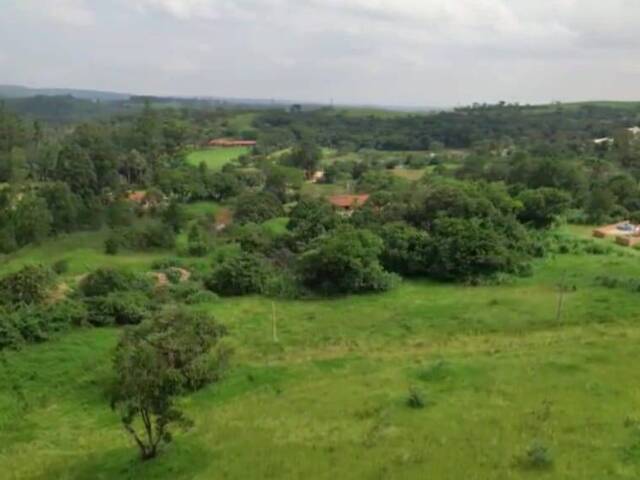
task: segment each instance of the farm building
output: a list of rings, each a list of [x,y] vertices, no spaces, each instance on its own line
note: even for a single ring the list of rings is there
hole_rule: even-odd
[[[311,183],[319,183],[323,181],[325,177],[325,173],[323,170],[314,171],[310,178]]]
[[[351,215],[355,209],[365,204],[369,197],[369,194],[363,194],[359,195],[337,195],[329,197],[329,202],[337,209],[341,212],[346,215]]]
[[[130,201],[136,204],[144,210],[154,207],[158,206],[166,200],[164,196],[160,192],[154,191],[149,192],[144,190],[130,191],[126,198]]]
[[[594,230],[592,235],[597,238],[604,238],[612,236],[614,237],[617,244],[624,246],[633,246],[640,243],[640,226],[632,224],[628,221],[624,221],[619,223],[604,226]]]
[[[213,147],[252,147],[256,146],[257,142],[253,140],[241,140],[226,138],[219,138],[217,139],[213,139],[208,142],[208,146]]]

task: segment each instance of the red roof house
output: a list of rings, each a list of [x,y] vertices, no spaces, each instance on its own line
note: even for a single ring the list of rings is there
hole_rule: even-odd
[[[213,139],[208,142],[208,145],[212,147],[253,147],[258,143],[253,140],[239,140],[227,138],[220,138],[218,139]]]
[[[341,211],[348,214],[352,213],[355,209],[365,204],[369,197],[369,194],[363,194],[359,195],[337,195],[329,197],[329,202],[335,207]]]

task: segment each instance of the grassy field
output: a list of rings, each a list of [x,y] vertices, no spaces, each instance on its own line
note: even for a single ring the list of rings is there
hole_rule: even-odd
[[[638,293],[624,288],[607,289],[598,285],[596,277],[603,274],[636,279],[640,274],[636,253],[618,248],[610,255],[561,255],[536,262],[533,275],[503,284],[473,287],[425,282],[406,282],[389,293],[310,301],[276,301],[279,343],[274,343],[271,334],[272,301],[259,297],[226,299],[197,307],[210,312],[227,325],[237,353],[226,380],[181,401],[196,426],[176,435],[175,442],[155,461],[142,463],[109,407],[105,391],[110,373],[111,352],[119,332],[114,329],[79,330],[49,342],[5,354],[0,367],[0,470],[7,479],[113,479],[128,478],[179,479],[317,478],[414,479],[636,479],[640,477],[640,398],[636,361],[640,354]],[[554,461],[549,469],[535,470],[523,460],[528,449],[535,444],[545,445]],[[422,410],[406,406],[410,387],[421,393],[426,405]],[[561,316],[557,319],[558,286],[562,278],[568,287]],[[587,228],[563,228],[566,235],[587,236]],[[25,258],[19,257],[4,265],[8,268]],[[36,249],[21,255],[38,258]]]
[[[213,170],[219,170],[226,164],[245,154],[249,153],[250,149],[246,147],[232,147],[230,148],[210,148],[191,152],[187,157],[187,161],[191,164],[197,166],[204,162],[207,166],[209,168]]]

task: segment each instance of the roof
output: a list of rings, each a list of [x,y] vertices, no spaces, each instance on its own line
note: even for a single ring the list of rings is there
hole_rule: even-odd
[[[146,191],[132,191],[134,192],[129,193],[127,197],[128,199],[129,200],[138,203],[140,203],[146,200]]]
[[[369,196],[368,194],[362,194],[360,195],[337,195],[329,197],[329,202],[333,205],[337,207],[344,208],[350,208],[360,206],[364,204],[368,200]]]
[[[257,142],[254,140],[238,140],[230,138],[220,138],[216,139],[209,140],[209,145],[230,146],[255,146]]]

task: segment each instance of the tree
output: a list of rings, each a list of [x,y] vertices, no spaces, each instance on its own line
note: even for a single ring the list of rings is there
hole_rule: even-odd
[[[380,256],[383,250],[383,243],[380,238],[368,230],[346,226],[332,231],[313,242],[310,248],[301,255],[298,262],[298,270],[303,282],[307,287],[329,293],[338,294],[388,290],[393,284],[394,277],[383,269],[379,261]]]
[[[116,378],[111,401],[112,407],[119,412],[125,430],[131,435],[140,451],[141,459],[146,460],[156,457],[160,444],[172,442],[171,426],[176,425],[185,427],[192,424],[175,404],[176,398],[184,393],[194,391],[220,378],[227,365],[230,351],[219,342],[227,331],[211,318],[184,310],[174,309],[126,330],[118,343],[114,359]]]
[[[586,207],[586,212],[590,221],[596,223],[604,222],[608,221],[616,205],[616,197],[609,189],[602,187],[596,187],[591,193],[588,199]]]
[[[335,228],[339,222],[339,218],[329,203],[325,199],[303,198],[296,205],[291,212],[287,228],[291,233],[295,242],[304,245]]]
[[[46,298],[50,289],[53,285],[55,281],[55,273],[49,268],[42,265],[27,265],[20,270],[5,276],[0,281],[0,303],[4,303],[12,305],[27,304],[37,304],[43,302]]]
[[[240,223],[246,223],[250,222],[257,223],[261,223],[272,218],[281,217],[284,213],[283,206],[276,196],[267,192],[262,192],[254,193],[250,192],[242,195],[236,200],[235,213],[234,218]]]
[[[432,259],[432,243],[429,234],[401,222],[386,224],[380,231],[380,235],[384,243],[384,247],[381,256],[381,263],[387,270],[404,275],[424,275],[428,274]]]
[[[239,252],[241,253],[230,255],[222,260],[205,280],[205,286],[210,290],[221,295],[244,295],[260,293],[262,292],[268,273],[268,269],[265,260],[262,256],[246,252]]]
[[[520,193],[518,198],[522,203],[522,209],[518,214],[518,219],[525,224],[529,224],[535,228],[541,229],[550,227],[559,215],[560,215],[569,207],[571,199],[568,193],[552,188],[540,188],[533,190],[526,190]]]
[[[180,233],[180,232],[186,223],[186,216],[185,212],[183,208],[179,203],[175,201],[171,201],[167,207],[162,213],[162,219],[164,223],[172,228],[175,233]]]
[[[73,143],[69,143],[62,148],[59,154],[58,161],[58,166],[56,170],[56,178],[69,184],[72,191],[83,196],[87,196],[98,192],[98,181],[95,167],[88,153],[78,145]]]
[[[76,229],[78,225],[79,206],[80,204],[79,198],[73,194],[66,183],[58,182],[54,182],[43,187],[40,192],[46,201],[49,210],[52,216],[52,229],[54,233],[70,232]]]
[[[16,241],[21,247],[30,243],[38,243],[45,239],[49,234],[51,230],[52,218],[51,214],[44,199],[33,194],[26,194],[18,203],[12,215]]]
[[[440,218],[434,222],[433,228],[430,233],[432,238],[432,262],[429,270],[431,275],[437,279],[453,281],[467,281],[483,276],[488,276],[496,273],[513,271],[524,259],[524,253],[516,250],[512,244],[512,240],[488,221],[475,218],[468,219],[460,218]]]
[[[135,219],[134,204],[130,201],[120,199],[122,200],[117,200],[110,205],[107,210],[107,224],[112,228],[132,225]]]
[[[293,149],[289,156],[284,159],[286,164],[299,168],[305,171],[307,177],[310,177],[317,168],[322,157],[322,150],[315,144],[307,141],[303,142]]]

